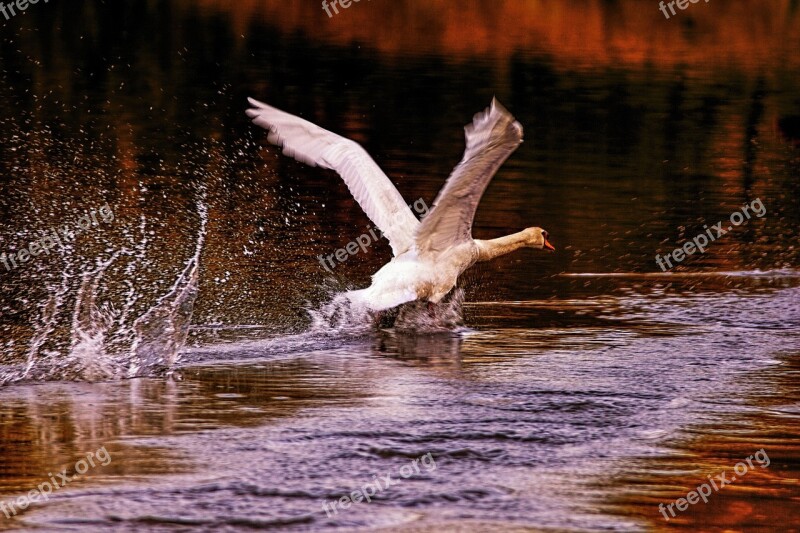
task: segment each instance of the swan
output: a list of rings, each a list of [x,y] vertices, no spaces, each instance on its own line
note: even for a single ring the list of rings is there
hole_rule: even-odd
[[[466,148],[462,159],[454,169],[436,198],[430,212],[419,222],[390,180],[359,144],[252,98],[247,99],[252,107],[245,112],[255,124],[269,130],[267,141],[282,148],[284,154],[306,164],[334,170],[340,175],[364,212],[389,241],[394,257],[373,275],[369,288],[346,292],[349,300],[377,313],[416,300],[437,304],[454,288],[460,275],[477,262],[488,261],[524,247],[555,251],[546,231],[538,227],[529,227],[513,234],[489,240],[473,239],[471,233],[474,216],[483,193],[497,170],[522,141],[523,128],[494,97],[487,110],[475,115],[472,122],[465,127]]]

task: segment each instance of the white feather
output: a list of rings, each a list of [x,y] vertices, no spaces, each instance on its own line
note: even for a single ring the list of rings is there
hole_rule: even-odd
[[[413,234],[419,222],[389,179],[361,146],[355,142],[328,131],[298,117],[289,114],[249,97],[248,102],[254,107],[245,111],[254,123],[270,131],[267,141],[282,147],[284,154],[309,165],[335,170],[343,179],[355,199],[369,218],[387,238],[396,257],[413,246]]]

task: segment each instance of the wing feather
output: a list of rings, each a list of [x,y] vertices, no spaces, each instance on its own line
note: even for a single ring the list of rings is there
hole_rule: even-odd
[[[522,127],[514,118],[497,100],[493,99],[491,105],[484,112],[476,114],[472,123],[465,127],[466,147],[462,159],[454,169],[435,200],[431,211],[416,229],[415,238],[416,247],[420,253],[439,253],[455,245],[472,239],[472,225],[477,207],[486,188],[497,170],[522,141],[523,133]]]
[[[305,120],[250,98],[251,107],[246,112],[253,122],[269,131],[267,138],[269,142],[283,148],[284,154],[306,164],[334,170],[341,176],[351,193],[368,217],[387,238],[395,256],[409,249],[414,243],[413,235],[419,223],[394,185],[362,147],[357,143],[319,127]]]

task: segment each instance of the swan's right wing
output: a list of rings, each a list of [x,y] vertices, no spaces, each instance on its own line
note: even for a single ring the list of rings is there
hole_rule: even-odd
[[[413,234],[419,222],[389,179],[360,145],[300,118],[253,99],[249,97],[248,102],[254,107],[245,111],[254,123],[268,130],[268,141],[283,148],[283,153],[306,164],[335,170],[343,179],[351,193],[368,217],[387,238],[395,256],[409,249],[413,244]]]
[[[514,118],[497,100],[493,99],[491,105],[484,112],[476,114],[471,124],[465,127],[466,147],[462,160],[455,168],[435,200],[431,211],[422,221],[415,234],[416,247],[421,254],[442,252],[452,246],[472,239],[471,233],[474,216],[483,193],[497,170],[522,141],[523,132],[522,127]]]

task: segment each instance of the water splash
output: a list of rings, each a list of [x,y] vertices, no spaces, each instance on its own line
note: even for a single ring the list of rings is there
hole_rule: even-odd
[[[308,332],[319,334],[339,334],[343,333],[358,334],[365,334],[369,332],[372,320],[370,312],[366,307],[349,297],[347,292],[337,294],[328,302],[322,304],[316,309],[306,309],[312,321]]]
[[[199,247],[198,252],[191,260],[176,282],[171,291],[160,299],[158,303],[134,322],[135,340],[131,349],[131,362],[128,372],[129,377],[152,375],[168,371],[177,360],[179,351],[185,343],[188,333],[196,297],[198,293],[198,285]]]
[[[453,331],[458,331],[464,327],[463,312],[464,292],[463,288],[456,288],[444,299],[438,304],[430,305],[426,302],[416,301],[399,306],[396,310],[396,316],[390,316],[385,319],[391,319],[394,330],[407,333],[435,333]]]
[[[42,307],[42,311],[39,323],[36,327],[35,332],[30,341],[27,356],[27,363],[22,374],[24,375],[30,373],[39,352],[56,327],[57,323],[58,312],[63,303],[64,298],[69,288],[69,275],[66,268],[62,274],[61,285],[53,291],[52,291],[47,301]]]
[[[160,298],[152,308],[135,320],[134,325],[135,339],[131,349],[131,362],[128,372],[128,377],[151,375],[167,371],[177,362],[179,353],[187,338],[195,301],[198,294],[199,268],[200,257],[205,241],[208,219],[208,213],[205,201],[205,189],[197,206],[200,220],[200,226],[196,243],[195,252],[169,292]]]
[[[121,252],[116,252],[94,272],[84,274],[76,301],[72,322],[70,347],[67,357],[60,360],[56,367],[60,371],[56,374],[61,379],[80,379],[88,381],[97,381],[119,376],[119,365],[106,352],[106,339],[115,317],[113,305],[108,302],[98,305],[97,298],[100,283],[106,271],[119,257]]]
[[[66,255],[60,285],[50,288],[48,298],[41,307],[39,319],[28,346],[26,363],[23,367],[6,370],[0,377],[0,384],[21,381],[65,380],[94,381],[161,374],[169,370],[176,361],[187,337],[198,291],[200,258],[205,242],[208,219],[205,189],[201,188],[197,203],[200,224],[193,254],[169,291],[143,312],[137,313],[134,306],[142,295],[135,287],[133,274],[139,265],[145,265],[145,250],[147,243],[144,218],[140,227],[142,238],[133,251],[123,248],[97,264],[94,269],[79,274],[80,282],[76,290],[71,282],[76,279],[71,254]],[[126,279],[118,280],[127,288],[119,311],[110,299],[102,300],[103,288],[109,270],[124,255],[131,260],[122,271]],[[69,342],[61,349],[50,348],[59,346],[59,333],[66,328]],[[58,320],[66,311],[70,313],[71,320]],[[70,305],[70,294],[74,292],[74,304]]]
[[[312,320],[310,331],[320,333],[339,334],[343,333],[354,334],[365,334],[378,329],[393,329],[398,332],[417,333],[430,333],[451,332],[460,330],[464,325],[463,314],[464,290],[457,288],[438,304],[419,301],[410,302],[388,310],[379,312],[371,311],[356,299],[350,297],[350,292],[336,294],[330,301],[323,304],[317,309],[307,310]]]

